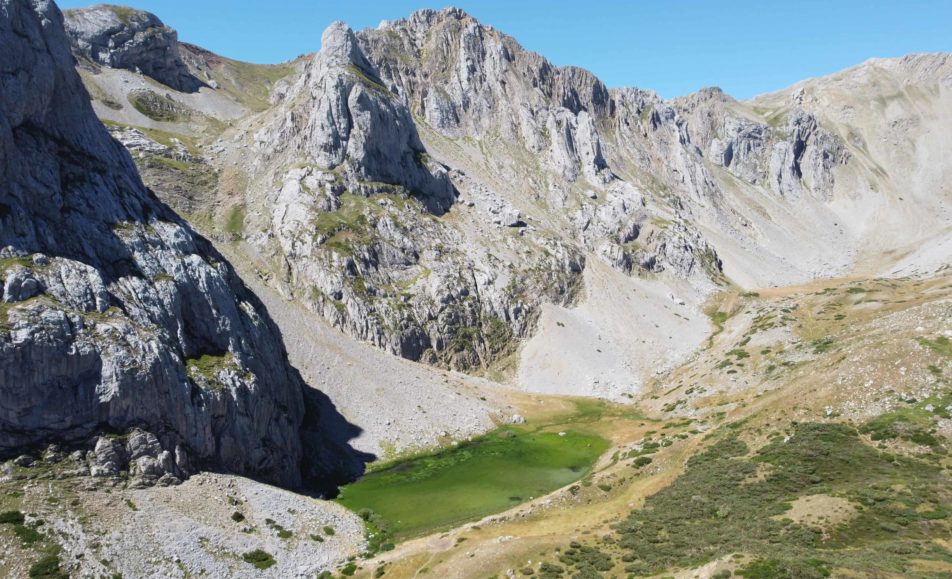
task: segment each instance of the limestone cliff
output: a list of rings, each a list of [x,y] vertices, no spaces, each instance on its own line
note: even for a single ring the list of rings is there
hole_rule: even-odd
[[[74,64],[59,9],[45,0],[1,0],[0,11],[0,265],[4,300],[0,307],[0,452],[6,453],[55,440],[90,449],[89,462],[96,474],[114,474],[126,469],[149,480],[186,476],[200,466],[222,468],[288,485],[302,481],[303,385],[287,361],[280,338],[262,307],[216,250],[142,185],[128,152],[112,138],[94,114]]]

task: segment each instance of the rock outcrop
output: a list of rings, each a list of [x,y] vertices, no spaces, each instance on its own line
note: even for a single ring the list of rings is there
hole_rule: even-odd
[[[339,21],[326,29],[322,37],[322,49],[306,67],[304,73],[284,98],[289,103],[275,122],[258,132],[254,138],[265,159],[291,154],[299,162],[301,156],[319,170],[333,171],[344,186],[352,190],[364,183],[383,183],[399,185],[421,198],[433,212],[443,211],[453,202],[454,193],[444,168],[428,161],[411,115],[405,104],[380,83],[376,69],[366,60],[351,29]]]
[[[141,73],[178,91],[187,92],[197,91],[204,84],[190,73],[180,54],[176,31],[168,27],[152,13],[126,7],[107,5],[96,5],[89,8],[65,11],[65,23],[74,53],[79,57],[107,67],[125,69]]]
[[[185,476],[202,466],[222,468],[286,485],[302,482],[303,385],[286,360],[282,343],[265,311],[220,255],[142,185],[128,152],[113,140],[93,112],[74,63],[59,10],[46,0],[0,0],[0,201],[0,271],[4,297],[0,309],[0,453],[55,441],[88,446],[94,455],[91,468],[102,474],[128,469],[148,479]],[[100,432],[128,438],[122,443]]]

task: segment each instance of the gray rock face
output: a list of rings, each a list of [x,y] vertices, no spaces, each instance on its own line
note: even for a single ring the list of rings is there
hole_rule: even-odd
[[[180,56],[176,32],[163,24],[161,20],[151,13],[126,7],[106,5],[96,5],[89,8],[65,11],[65,24],[72,48],[77,57],[84,57],[96,63],[113,68],[127,69],[144,74],[174,89],[185,92],[194,92],[204,85],[191,74]]]
[[[260,305],[213,248],[142,186],[129,155],[96,119],[73,62],[61,15],[53,3],[40,0],[0,0],[0,67],[4,79],[0,99],[0,269],[4,303],[0,315],[0,453],[57,439],[79,444],[101,430],[123,433],[138,428],[124,446],[104,437],[95,442],[90,470],[97,475],[128,468],[147,479],[186,475],[196,467],[210,465],[288,485],[301,482],[303,401],[301,381],[288,365],[279,337]]]
[[[261,153],[267,158],[283,154],[304,154],[319,169],[334,171],[352,190],[363,182],[380,182],[400,185],[419,194],[433,211],[442,211],[453,202],[453,192],[444,169],[429,164],[411,115],[405,104],[379,82],[377,72],[363,56],[353,32],[342,23],[334,23],[322,35],[322,49],[308,66],[298,82],[284,98],[291,103],[283,115],[255,136]]]
[[[359,40],[368,58],[378,69],[385,85],[393,87],[428,124],[448,137],[482,138],[489,133],[497,133],[502,141],[525,142],[531,152],[543,158],[546,164],[571,183],[584,178],[594,183],[606,183],[611,177],[602,153],[601,139],[595,126],[596,120],[610,114],[611,102],[608,88],[590,72],[575,67],[557,68],[537,54],[525,51],[513,39],[480,24],[461,10],[447,9],[442,11],[424,10],[375,30],[361,31]]]
[[[831,134],[820,127],[814,117],[796,109],[791,115],[784,130],[787,134],[786,139],[776,143],[771,153],[768,176],[770,185],[774,191],[789,197],[798,197],[805,189],[819,199],[828,200],[832,194],[833,180],[832,170],[834,166],[845,163],[848,158],[845,148]]]
[[[746,117],[731,109],[735,101],[717,88],[704,90],[678,100],[679,116],[684,117],[688,138],[698,146],[709,161],[728,170],[732,174],[752,185],[768,185],[774,192],[789,198],[796,199],[805,192],[820,200],[827,200],[832,195],[834,166],[845,164],[850,158],[844,146],[829,132],[821,127],[813,116],[798,108],[792,110],[783,123],[777,123],[773,126]]]

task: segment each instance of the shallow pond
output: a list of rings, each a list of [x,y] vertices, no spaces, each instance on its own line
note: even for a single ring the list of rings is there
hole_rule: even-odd
[[[519,503],[545,494],[585,476],[597,459],[608,448],[609,442],[598,436],[572,431],[563,432],[530,431],[516,427],[506,427],[475,439],[430,455],[409,459],[368,474],[355,483],[344,487],[338,501],[354,511],[369,509],[381,517],[398,540],[453,526],[507,509]]]

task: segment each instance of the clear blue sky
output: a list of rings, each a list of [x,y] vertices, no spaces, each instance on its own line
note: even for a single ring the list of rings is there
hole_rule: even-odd
[[[705,86],[719,86],[739,99],[782,88],[808,77],[828,74],[873,57],[898,56],[912,52],[952,51],[952,0],[765,0],[627,0],[458,0],[451,2],[482,21],[515,37],[524,47],[539,52],[558,65],[577,65],[591,70],[611,87],[630,86],[653,89],[666,98],[687,94]],[[167,24],[178,30],[180,38],[228,57],[254,62],[278,62],[319,49],[321,32],[332,20],[343,20],[356,29],[376,26],[381,19],[398,19],[419,8],[451,5],[447,0],[338,0],[129,0],[129,5],[154,12]],[[62,8],[87,6],[92,2],[59,1]]]

